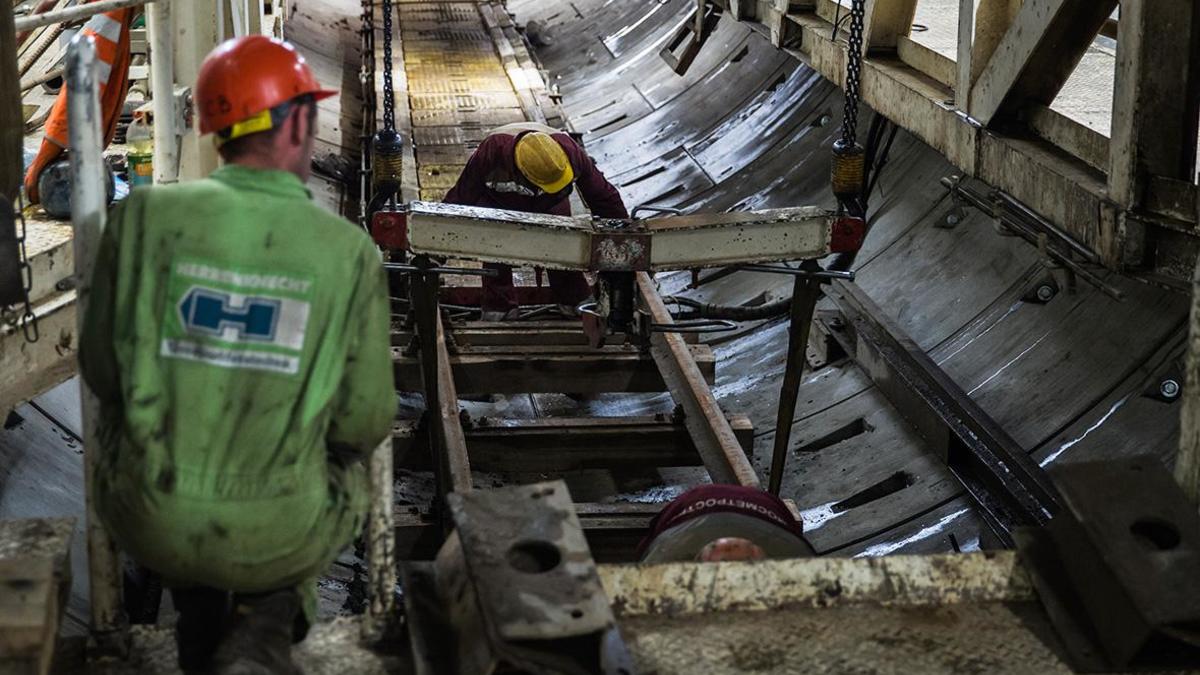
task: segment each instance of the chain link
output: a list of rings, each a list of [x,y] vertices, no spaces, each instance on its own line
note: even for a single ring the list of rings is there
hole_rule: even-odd
[[[40,335],[37,318],[32,309],[30,297],[33,281],[32,267],[29,263],[26,249],[27,229],[24,214],[24,207],[23,198],[19,198],[14,220],[17,226],[16,240],[18,245],[19,255],[19,265],[23,281],[23,293],[22,306],[16,310],[10,307],[0,308],[0,320],[14,328],[20,326],[27,342],[33,343],[38,341]],[[13,208],[10,203],[7,208]]]
[[[393,54],[392,50],[393,34],[393,5],[392,0],[382,0],[383,26],[383,118],[384,130],[395,131],[395,96],[393,86],[392,74]]]
[[[861,63],[863,48],[863,38],[865,14],[865,0],[852,0],[848,40],[847,67],[845,87],[845,103],[842,127],[842,139],[847,147],[851,147],[856,143]]]

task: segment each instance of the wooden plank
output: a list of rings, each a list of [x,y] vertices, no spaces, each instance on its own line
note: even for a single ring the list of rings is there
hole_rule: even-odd
[[[679,333],[651,333],[651,353],[673,398],[685,413],[684,422],[713,481],[755,487],[759,485],[758,476],[739,445],[736,437],[692,354]],[[670,325],[673,321],[654,285],[653,277],[640,271],[637,275],[639,302],[655,324]]]
[[[664,416],[649,417],[594,418],[482,419],[468,426],[465,431],[473,469],[488,472],[539,472],[552,473],[589,469],[701,466],[702,462],[685,425]],[[396,467],[412,470],[426,470],[430,467],[427,447],[428,429],[414,420],[397,421],[393,429]],[[753,448],[753,425],[746,415],[733,415],[728,419],[744,452],[749,455]]]
[[[1199,73],[1195,53],[1198,41],[1195,3],[1191,0],[1130,0],[1122,3],[1117,47],[1109,172],[1109,190],[1112,200],[1124,209],[1142,206],[1148,176],[1154,175],[1191,182],[1194,178],[1200,100],[1197,96]]]
[[[0,413],[5,414],[14,407],[69,378],[76,371],[76,314],[75,291],[57,294],[34,307],[40,339],[36,342],[28,342],[20,328],[13,329],[8,326],[0,326]]]
[[[0,672],[50,673],[60,620],[71,583],[70,550],[74,520],[69,518],[38,519],[0,521],[0,585],[5,589],[0,594]]]
[[[1006,108],[1010,109],[1030,101],[1049,106],[1075,68],[1116,5],[1116,0],[1026,0],[989,60],[970,89],[969,115],[986,126]]]
[[[916,13],[917,0],[867,0],[864,30],[864,47],[868,53],[875,51],[896,51],[900,37],[908,36]]]
[[[461,348],[449,357],[459,395],[483,394],[556,393],[664,392],[666,387],[652,357],[631,347],[606,347],[596,350],[570,347]],[[402,355],[402,349],[393,348],[396,384],[401,391],[416,391],[420,380],[419,359]],[[707,345],[695,345],[690,351],[705,381],[711,384],[715,376],[715,356]]]

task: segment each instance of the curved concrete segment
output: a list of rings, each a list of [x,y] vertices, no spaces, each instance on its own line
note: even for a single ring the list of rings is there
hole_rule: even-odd
[[[1041,464],[1148,452],[1170,462],[1178,436],[1178,404],[1157,396],[1162,382],[1179,377],[1187,314],[1185,298],[1113,275],[1106,280],[1126,294],[1119,303],[1081,282],[1074,293],[1061,291],[1045,305],[1022,300],[1048,273],[1035,250],[1020,239],[1001,235],[989,218],[971,210],[955,227],[944,227],[952,204],[938,180],[955,172],[941,156],[901,131],[897,136],[870,205],[871,234],[855,265],[859,284],[928,354]],[[509,0],[520,23],[536,22],[542,63],[563,94],[565,110],[599,164],[631,204],[652,203],[692,210],[736,210],[833,203],[828,185],[830,144],[839,132],[843,102],[840,90],[747,25],[724,17],[684,77],[674,74],[657,54],[695,6],[690,0],[575,0],[568,2]],[[965,549],[988,543],[990,535],[958,483],[916,436],[858,366],[845,360],[807,374],[801,390],[784,493],[798,502],[817,551],[845,555]],[[767,470],[787,338],[786,324],[778,320],[750,327],[718,344],[717,394],[726,411],[749,413],[757,431],[755,467]],[[709,302],[741,303],[786,296],[790,278],[742,272],[685,291],[685,274],[660,278],[664,293],[683,292]],[[633,414],[662,400],[614,405],[606,414]],[[863,138],[873,113],[862,112],[859,135]]]

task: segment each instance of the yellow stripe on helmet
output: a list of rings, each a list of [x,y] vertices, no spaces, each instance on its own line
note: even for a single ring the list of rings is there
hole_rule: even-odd
[[[219,143],[222,143],[254,133],[270,130],[273,126],[271,109],[267,109],[255,114],[244,120],[235,123],[226,130],[218,134]]]

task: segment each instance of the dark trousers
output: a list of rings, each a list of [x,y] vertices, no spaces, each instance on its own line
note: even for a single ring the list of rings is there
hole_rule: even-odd
[[[518,294],[513,282],[512,266],[488,263],[485,268],[498,271],[496,277],[483,277],[482,281],[483,291],[481,304],[482,311],[507,311],[519,307]],[[547,270],[552,297],[557,304],[576,306],[589,297],[591,290],[583,273],[558,270]]]

